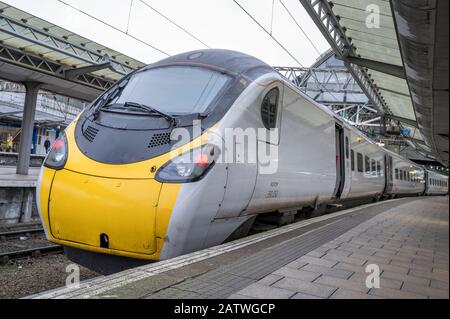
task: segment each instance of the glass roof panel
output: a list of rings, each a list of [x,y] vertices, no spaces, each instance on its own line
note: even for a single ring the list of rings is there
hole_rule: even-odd
[[[347,29],[346,33],[348,37],[352,38],[357,54],[360,54],[362,58],[398,65],[403,65],[399,48],[394,22],[392,16],[389,2],[380,0],[370,1],[370,4],[364,1],[346,0],[333,1],[334,5],[333,10],[335,14],[341,17],[340,24]],[[366,22],[373,14],[367,10],[374,6],[379,9],[379,27],[371,27]]]
[[[127,65],[134,69],[136,69],[144,66],[144,64],[136,60],[75,34],[74,33],[59,27],[6,4],[0,1],[0,8],[6,16],[16,20],[26,21],[31,26],[40,29],[47,29],[50,34],[59,37],[67,37],[69,41],[77,45],[85,45],[86,48],[102,55],[106,54],[113,58],[113,61]],[[0,40],[6,45],[15,48],[23,49],[26,52],[33,54],[40,55],[50,60],[58,61],[62,64],[70,66],[81,67],[91,65],[85,61],[45,47],[41,45],[0,32]],[[95,72],[96,75],[102,76],[108,79],[115,80],[120,79],[123,75],[107,69]]]
[[[389,1],[383,0],[359,1],[361,0],[333,0],[333,12],[340,17],[340,25],[346,28],[346,35],[351,38],[357,54],[362,58],[394,65],[403,66],[403,64],[390,3]],[[374,81],[374,85],[380,89],[381,96],[384,98],[390,110],[394,115],[412,120],[416,120],[413,104],[412,104],[410,92],[406,80],[379,72],[372,70],[368,71]],[[423,140],[422,134],[417,129],[413,129],[415,139]],[[371,25],[370,22],[379,22],[378,26]],[[379,14],[374,21],[373,18],[378,11]]]

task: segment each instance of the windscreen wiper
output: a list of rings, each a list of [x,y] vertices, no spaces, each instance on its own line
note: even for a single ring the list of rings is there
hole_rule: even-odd
[[[95,120],[103,107],[104,108],[106,105],[120,94],[128,83],[130,79],[127,79],[123,81],[117,86],[106,96],[100,101],[98,103],[94,110],[93,115]]]
[[[132,102],[127,102],[123,105],[127,108],[127,107],[141,109],[154,114],[154,113],[158,114],[165,119],[174,126],[178,125],[177,124],[176,118],[173,116],[164,112],[160,111],[157,109],[143,104]]]

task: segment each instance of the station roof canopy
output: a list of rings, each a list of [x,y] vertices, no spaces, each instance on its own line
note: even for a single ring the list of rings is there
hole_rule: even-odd
[[[8,105],[4,102],[0,104],[0,120],[8,120],[12,121],[21,122],[23,118],[23,109],[18,108],[17,105],[12,104]],[[71,120],[64,119],[58,116],[37,110],[35,116],[35,123],[38,125],[54,125],[58,124],[63,126],[67,126]]]
[[[43,89],[60,94],[86,100],[92,100],[116,81],[134,70],[144,66],[143,63],[110,49],[27,13],[0,1],[0,77],[6,80],[17,82],[35,81],[43,83]]]
[[[441,34],[448,32],[448,1],[437,0],[429,1],[425,7],[420,0],[403,1],[399,0],[334,0],[330,2],[323,0],[299,0],[303,5],[332,47],[337,57],[345,61],[347,66],[358,80],[373,104],[387,117],[400,122],[402,127],[410,129],[412,133],[411,138],[418,148],[437,158],[448,165],[448,34],[445,39]]]

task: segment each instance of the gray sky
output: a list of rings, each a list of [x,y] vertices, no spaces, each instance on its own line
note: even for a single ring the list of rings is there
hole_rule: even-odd
[[[295,57],[295,60],[286,52],[232,0],[61,0],[2,0],[7,3],[96,42],[146,63],[154,62],[167,56],[192,50],[206,48],[205,44],[212,48],[233,49],[253,55],[274,66],[298,66],[297,60],[304,66],[310,66],[320,55],[301,31],[300,26],[313,42],[320,53],[324,53],[329,46],[307,14],[298,0],[235,0],[243,7]],[[125,34],[128,30],[129,35],[141,40],[147,44],[140,42]],[[122,31],[109,27],[105,23],[109,24]],[[69,6],[80,9],[84,14]],[[292,14],[296,21],[290,16],[287,10]],[[104,23],[89,16],[90,15],[104,22]],[[179,28],[168,20],[172,20]],[[167,17],[161,16],[158,12]]]

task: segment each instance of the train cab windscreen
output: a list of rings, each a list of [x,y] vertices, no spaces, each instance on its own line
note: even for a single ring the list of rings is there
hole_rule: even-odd
[[[231,80],[231,76],[209,69],[197,67],[185,66],[171,66],[151,69],[137,73],[130,78],[114,99],[110,100],[106,108],[116,105],[123,106],[139,104],[149,106],[167,114],[175,115],[198,114],[207,112],[209,107],[216,97],[221,94]]]

